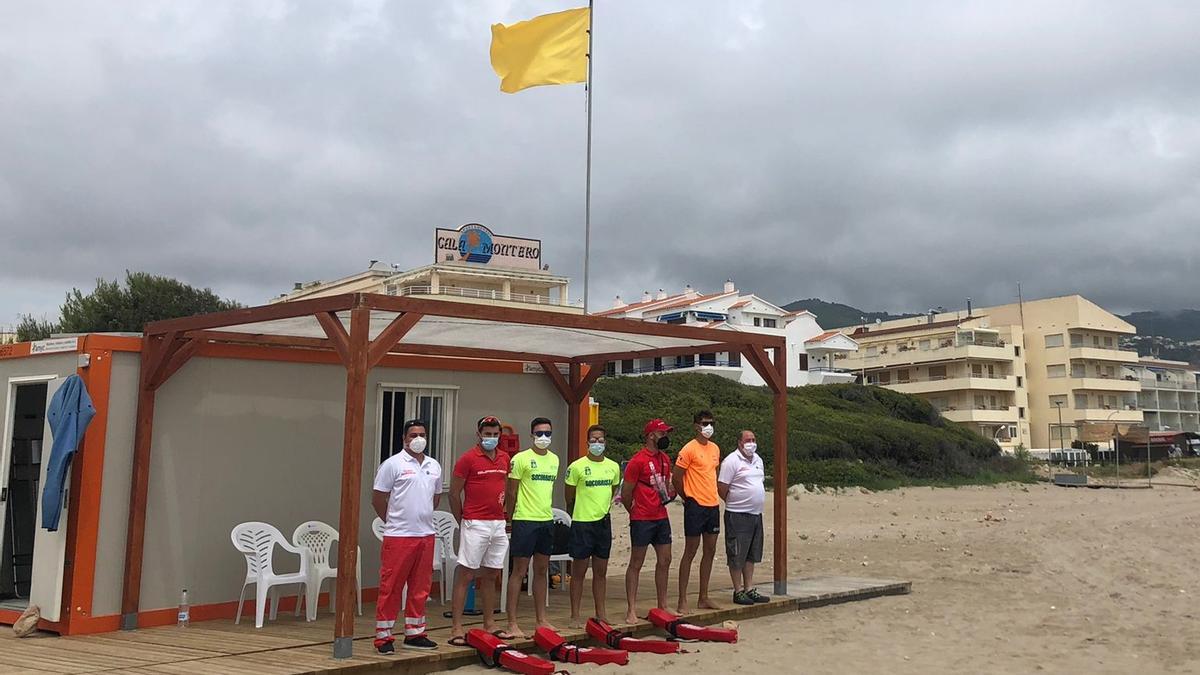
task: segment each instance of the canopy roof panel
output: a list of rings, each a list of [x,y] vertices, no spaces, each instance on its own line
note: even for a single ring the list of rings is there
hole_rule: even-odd
[[[328,336],[318,316],[334,317],[348,333],[352,308],[371,309],[369,339],[375,340],[397,319],[409,313],[420,317],[389,351],[395,353],[586,362],[633,357],[737,350],[750,345],[760,348],[783,347],[783,337],[635,320],[560,314],[533,310],[371,294],[353,294],[289,303],[284,303],[152,323],[145,328],[147,336],[174,334],[179,338],[191,334],[215,340],[247,341],[292,346],[327,346]]]

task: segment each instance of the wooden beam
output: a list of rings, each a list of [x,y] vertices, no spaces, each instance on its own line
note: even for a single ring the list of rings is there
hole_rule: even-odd
[[[333,344],[326,338],[317,338],[294,336],[280,336],[256,333],[245,333],[230,331],[199,330],[184,332],[184,336],[197,338],[203,341],[238,344],[247,344],[279,347],[283,348],[296,347],[333,350]]]
[[[764,380],[773,392],[778,392],[783,388],[781,382],[780,378],[774,364],[770,360],[762,349],[755,346],[745,346],[742,351],[756,371]]]
[[[282,319],[311,316],[321,312],[334,312],[346,310],[359,305],[361,301],[361,294],[344,294],[339,295],[239,309],[189,317],[151,322],[146,324],[144,332],[147,336],[165,333],[171,331],[182,332],[258,323]]]
[[[570,405],[573,398],[573,391],[570,384],[564,377],[557,367],[557,363],[546,361],[539,362],[545,374],[550,380],[555,388],[566,403]]]
[[[363,499],[361,487],[363,456],[363,443],[370,321],[370,308],[360,306],[352,309],[348,344],[350,357],[347,364],[339,528],[337,593],[333,651],[334,658],[350,658],[353,653],[357,557],[359,533],[360,505]]]
[[[156,376],[149,384],[155,391],[159,388],[184,365],[196,353],[201,341],[194,338],[189,338],[181,341],[181,345],[169,356],[159,368]]]
[[[121,628],[127,630],[136,629],[140,604],[140,599],[149,477],[151,442],[152,438],[155,398],[155,390],[150,387],[145,375],[151,364],[152,355],[148,349],[141,354],[142,377],[138,389],[128,520],[127,524],[122,599],[122,612]]]
[[[576,393],[580,390],[584,377],[581,371],[581,365],[577,363],[569,364],[568,382],[572,397],[567,400],[568,414],[568,442],[566,450],[566,457],[580,457],[583,450],[580,446],[579,440],[582,427],[581,412],[579,402],[575,397]]]
[[[573,392],[574,396],[573,405],[580,405],[588,396],[594,384],[604,374],[606,363],[604,362],[589,363],[587,373],[582,376],[580,381],[576,386]]]
[[[327,336],[329,345],[333,347],[346,367],[350,367],[349,335],[341,321],[334,312],[320,312],[314,315]]]
[[[774,582],[774,595],[779,596],[787,595],[788,573],[788,559],[787,498],[788,482],[787,407],[788,397],[786,385],[787,363],[784,349],[776,347],[774,354],[774,371],[779,380],[779,386],[774,390],[773,411],[774,458],[773,475],[773,496],[774,518],[773,523],[774,551],[773,564]]]
[[[367,359],[367,369],[373,368],[392,348],[400,348],[399,342],[423,317],[419,314],[410,312],[397,317],[386,327],[379,334],[368,346]]]
[[[729,343],[721,343],[701,346],[694,346],[639,350],[591,354],[570,358],[571,362],[586,363],[616,361],[628,359],[664,357],[695,355],[702,353],[731,352],[740,352],[744,345]]]
[[[579,314],[551,313],[545,311],[494,305],[475,304],[363,293],[364,301],[373,309],[398,312],[416,312],[427,315],[542,326],[549,325],[558,328],[570,328],[611,332],[621,334],[658,336],[691,339],[714,343],[752,344],[770,347],[784,345],[784,337],[756,333],[652,322],[630,319],[618,319]],[[695,351],[705,351],[700,347]]]
[[[566,362],[570,360],[566,357],[558,355],[528,352],[513,352],[498,350],[437,345],[403,343],[395,346],[390,353],[471,358],[507,361],[517,361],[540,362],[544,361],[559,362]]]

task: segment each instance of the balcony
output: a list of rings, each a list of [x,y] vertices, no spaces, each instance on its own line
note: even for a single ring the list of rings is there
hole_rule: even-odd
[[[958,409],[948,408],[941,411],[942,416],[947,420],[960,423],[987,423],[1016,424],[1018,420],[1018,410],[1016,406],[999,406],[995,407],[987,406],[982,407],[974,406],[969,409]]]
[[[1140,392],[1141,388],[1140,382],[1135,379],[1130,380],[1115,378],[1091,377],[1073,377],[1068,380],[1068,387],[1073,390],[1086,390],[1112,392]]]
[[[1138,423],[1143,422],[1143,412],[1140,410],[1110,409],[1098,408],[1089,408],[1087,409],[1077,409],[1074,411],[1076,420],[1082,420],[1098,422],[1123,422]]]
[[[423,297],[427,296],[452,298],[457,301],[480,302],[487,304],[504,304],[515,303],[525,305],[535,305],[544,310],[575,313],[582,313],[582,301],[570,301],[563,303],[552,299],[547,295],[538,295],[515,293],[509,293],[507,298],[502,290],[442,286],[435,290],[430,286],[390,286],[386,289],[388,295],[403,297],[408,296]]]
[[[909,394],[925,394],[961,390],[1016,391],[1016,378],[1012,376],[953,376],[945,378],[932,378],[912,379],[904,381],[896,380],[880,385],[899,392]]]
[[[1184,380],[1162,380],[1143,378],[1140,381],[1142,389],[1170,390],[1181,391],[1197,391],[1198,387],[1196,381]]]
[[[889,345],[887,351],[881,351],[873,356],[868,356],[862,347],[857,354],[846,358],[842,365],[851,369],[889,367],[887,366],[943,362],[970,359],[1010,362],[1014,357],[1012,349],[1006,346],[976,345],[954,346],[953,341],[948,343],[934,343],[930,349],[910,348],[901,349],[895,345]]]
[[[856,373],[844,369],[834,368],[815,367],[808,370],[808,384],[827,384],[852,383],[856,381],[857,377]]]
[[[1136,351],[1125,351],[1114,348],[1076,346],[1068,349],[1068,359],[1077,359],[1129,363],[1135,364],[1139,362],[1139,357]]]

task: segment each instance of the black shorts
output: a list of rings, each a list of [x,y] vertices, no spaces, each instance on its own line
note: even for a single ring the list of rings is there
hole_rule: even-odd
[[[685,537],[699,537],[705,534],[716,534],[720,532],[720,511],[719,506],[703,506],[688,497],[684,505],[684,529]]]
[[[672,538],[671,527],[669,519],[644,521],[638,520],[630,522],[631,543],[635,547],[669,545]]]
[[[584,560],[591,557],[603,559],[608,559],[611,552],[612,539],[611,518],[606,515],[602,520],[590,522],[584,522],[574,521],[571,526],[569,552],[572,560]]]
[[[513,520],[510,544],[511,557],[528,558],[535,554],[550,556],[553,550],[553,521],[533,521]]]
[[[758,563],[762,562],[764,537],[763,528],[763,518],[761,514],[741,513],[726,511],[724,515],[725,525],[725,540],[728,565],[731,569],[738,570],[742,569],[747,562]]]

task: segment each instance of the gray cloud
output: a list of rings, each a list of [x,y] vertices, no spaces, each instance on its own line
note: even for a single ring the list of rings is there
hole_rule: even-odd
[[[1200,170],[1200,7],[1190,3],[821,4],[748,2],[600,3],[596,21],[593,307],[649,289],[716,288],[726,277],[779,303],[813,295],[873,308],[906,309],[1008,301],[1021,281],[1028,298],[1077,291],[1116,309],[1196,306]],[[584,102],[582,87],[546,87],[503,96],[488,63],[489,23],[510,22],[570,5],[544,2],[428,2],[83,4],[6,3],[0,7],[0,254],[0,325],[22,312],[54,313],[64,290],[132,269],[172,275],[253,304],[289,288],[291,281],[339,276],[361,269],[371,257],[412,267],[430,261],[433,228],[478,220],[503,233],[541,237],[547,262],[581,283]]]

